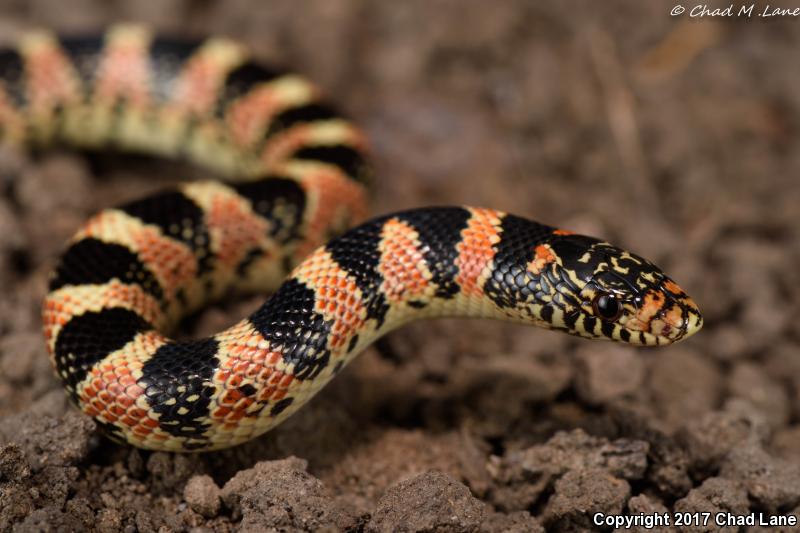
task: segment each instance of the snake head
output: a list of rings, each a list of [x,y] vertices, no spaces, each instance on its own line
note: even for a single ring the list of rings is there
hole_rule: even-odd
[[[556,231],[546,247],[554,260],[543,265],[548,278],[559,283],[550,283],[552,293],[546,305],[559,307],[547,312],[552,317],[558,317],[558,322],[552,319],[552,326],[583,337],[608,339],[641,345],[666,345],[685,339],[698,331],[702,325],[702,317],[695,302],[671,279],[652,263],[641,257],[594,238]],[[539,250],[536,255],[540,256],[546,252]]]

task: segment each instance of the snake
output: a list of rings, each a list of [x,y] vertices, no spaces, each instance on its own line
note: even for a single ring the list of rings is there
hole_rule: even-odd
[[[111,439],[145,449],[187,452],[216,450],[240,444],[266,432],[297,411],[351,361],[382,335],[412,321],[445,317],[490,318],[542,327],[586,338],[649,346],[670,345],[699,331],[703,320],[695,302],[654,263],[609,243],[490,208],[463,206],[422,207],[367,219],[373,178],[366,135],[328,101],[324,93],[301,75],[258,62],[243,44],[226,37],[188,39],[164,36],[138,24],[120,23],[92,35],[63,35],[43,29],[28,30],[0,53],[0,132],[4,145],[29,149],[61,144],[83,150],[115,150],[183,160],[210,170],[219,180],[193,179],[93,215],[77,230],[56,260],[42,308],[44,339],[52,366],[72,402]],[[170,337],[183,318],[233,293],[254,291],[272,294],[260,308],[228,329],[206,338],[179,340]]]

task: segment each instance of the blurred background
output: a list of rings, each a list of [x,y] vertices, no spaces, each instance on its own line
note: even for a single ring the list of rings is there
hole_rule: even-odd
[[[644,444],[644,469],[609,473],[629,486],[610,508],[631,513],[649,509],[698,509],[714,488],[729,508],[790,512],[800,504],[800,454],[800,204],[798,119],[800,108],[800,18],[756,16],[766,5],[757,3],[753,17],[690,17],[691,2],[680,17],[669,13],[679,2],[472,0],[382,2],[377,0],[229,1],[16,0],[0,2],[0,40],[8,44],[25,29],[44,26],[71,33],[96,30],[121,19],[146,22],[161,32],[188,36],[227,35],[247,43],[259,58],[293,68],[318,83],[368,134],[377,175],[373,213],[431,204],[469,204],[496,208],[605,239],[654,260],[696,299],[706,319],[704,331],[682,344],[662,350],[642,350],[497,323],[453,321],[419,324],[389,336],[283,428],[235,451],[189,459],[182,473],[167,459],[177,480],[167,483],[150,456],[102,441],[77,459],[96,466],[96,480],[84,480],[78,495],[132,467],[129,453],[139,457],[138,482],[168,494],[154,516],[181,502],[185,480],[208,470],[219,485],[258,460],[298,455],[363,525],[399,503],[379,498],[399,480],[432,469],[445,471],[487,506],[481,528],[509,527],[511,512],[531,513],[519,524],[565,530],[582,525],[577,503],[563,494],[605,493],[568,468],[548,470],[541,454],[601,450],[620,437]],[[65,240],[92,211],[140,196],[175,178],[193,177],[189,170],[160,162],[78,155],[57,151],[34,158],[4,153],[0,168],[0,417],[0,435],[9,440],[33,413],[58,417],[67,411],[40,341],[38,313],[47,273]],[[195,328],[201,334],[233,322],[262,301],[263,297],[208,312]],[[85,496],[95,514],[108,505]]]

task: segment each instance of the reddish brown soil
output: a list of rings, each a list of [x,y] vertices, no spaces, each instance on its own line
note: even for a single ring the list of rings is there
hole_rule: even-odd
[[[0,531],[297,531],[580,531],[591,527],[591,514],[716,511],[800,514],[800,177],[800,69],[800,20],[729,19],[700,20],[669,16],[670,2],[599,2],[314,0],[309,2],[36,0],[1,3],[0,38],[10,40],[20,29],[40,24],[63,30],[98,28],[116,19],[143,20],[161,30],[190,34],[226,34],[246,41],[265,59],[280,60],[320,83],[365,129],[372,141],[379,177],[374,212],[431,204],[483,204],[607,239],[654,259],[696,298],[707,319],[704,331],[679,346],[643,351],[500,323],[453,321],[420,323],[392,335],[362,356],[303,411],[277,430],[235,449],[206,455],[148,453],[110,443],[95,433],[93,423],[69,407],[46,359],[37,315],[48,272],[65,240],[91,212],[150,192],[168,180],[197,175],[182,167],[130,157],[3,153],[0,171]],[[258,298],[206,312],[193,331],[199,334],[232,323],[262,301]]]

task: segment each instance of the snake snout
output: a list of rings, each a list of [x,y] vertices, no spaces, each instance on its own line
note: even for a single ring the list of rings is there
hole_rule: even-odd
[[[702,316],[697,305],[674,281],[667,279],[662,285],[661,289],[665,297],[665,301],[650,327],[653,333],[672,342],[676,342],[689,337],[701,329],[703,321]]]
[[[681,338],[686,338],[698,332],[702,328],[703,322],[702,316],[696,304],[692,299],[687,297],[684,301],[680,302],[685,317],[684,322],[685,330]]]
[[[684,339],[699,331],[702,325],[702,317],[696,304],[680,287],[671,280],[664,278],[662,282],[647,291],[635,313],[626,323],[626,328],[632,331],[641,332],[643,336],[639,338],[643,344],[656,345],[665,345],[674,343]]]

